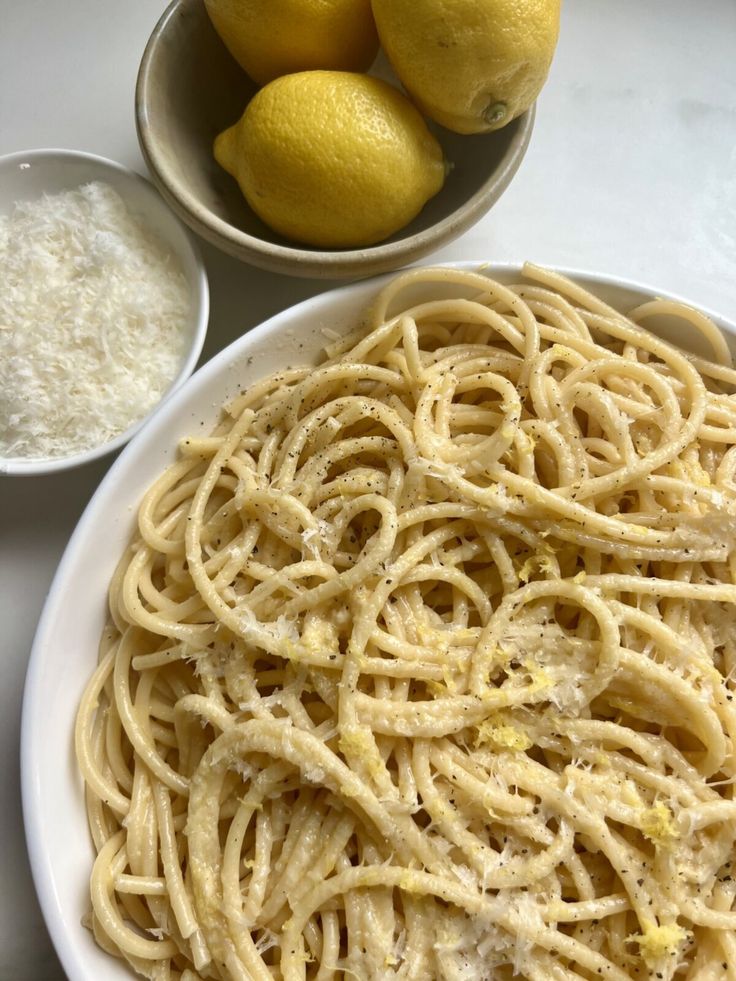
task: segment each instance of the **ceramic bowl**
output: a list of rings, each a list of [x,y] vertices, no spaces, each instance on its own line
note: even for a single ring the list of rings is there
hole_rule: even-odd
[[[216,247],[241,260],[270,271],[313,278],[360,278],[400,267],[427,255],[455,238],[481,218],[501,196],[521,163],[530,139],[534,117],[533,109],[496,132],[464,137],[430,124],[452,168],[442,189],[410,224],[380,244],[360,249],[319,250],[292,244],[268,228],[247,205],[235,180],[216,163],[211,150],[216,135],[238,120],[257,88],[230,55],[209,21],[203,0],[174,0],[160,19],[147,44],[139,70],[136,92],[136,119],[139,142],[154,181],[171,207],[192,229]],[[373,72],[397,84],[380,58]]]
[[[178,371],[161,400],[165,400],[193,371],[200,355],[206,334],[209,314],[209,293],[206,272],[196,243],[167,206],[151,183],[132,171],[113,161],[89,153],[60,149],[35,149],[0,157],[0,214],[9,214],[16,202],[34,200],[44,195],[75,189],[87,182],[102,181],[112,186],[124,201],[128,209],[178,259],[189,285],[191,300],[188,320],[183,326],[185,337],[184,353]],[[130,439],[156,410],[156,406],[127,429],[108,442],[74,455],[57,458],[0,457],[0,474],[42,474],[82,465],[118,449]]]

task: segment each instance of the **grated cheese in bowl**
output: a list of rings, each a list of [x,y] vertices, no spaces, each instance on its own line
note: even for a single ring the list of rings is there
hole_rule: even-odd
[[[0,458],[62,459],[108,443],[146,415],[160,401],[179,372],[188,345],[185,326],[191,311],[190,287],[177,258],[136,219],[113,187],[100,180],[34,200],[16,203],[8,215],[0,215]]]

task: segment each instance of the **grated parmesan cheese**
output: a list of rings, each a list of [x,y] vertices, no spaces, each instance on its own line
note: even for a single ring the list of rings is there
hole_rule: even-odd
[[[176,260],[136,220],[112,186],[95,181],[72,190],[15,205],[11,214],[0,217],[0,456],[58,459],[107,443],[145,415],[159,402],[179,370],[186,349],[183,328],[191,308],[187,282]]]

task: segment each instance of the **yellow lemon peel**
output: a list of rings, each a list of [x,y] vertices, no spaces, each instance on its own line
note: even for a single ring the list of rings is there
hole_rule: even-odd
[[[360,247],[378,243],[408,224],[443,186],[446,168],[442,149],[417,110],[400,91],[382,80],[362,74],[331,71],[310,71],[279,77],[255,94],[240,120],[217,136],[214,145],[215,160],[235,178],[250,208],[274,231],[290,240],[324,248]]]

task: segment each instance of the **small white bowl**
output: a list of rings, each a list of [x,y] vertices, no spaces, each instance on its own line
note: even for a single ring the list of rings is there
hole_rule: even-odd
[[[33,149],[0,157],[0,214],[8,214],[16,202],[38,199],[44,194],[55,194],[94,181],[103,181],[114,188],[129,209],[170,251],[179,260],[190,289],[191,304],[189,317],[185,326],[186,336],[185,353],[178,372],[158,405],[112,440],[88,450],[67,457],[49,458],[0,457],[0,474],[42,474],[71,468],[90,462],[118,449],[126,443],[157,410],[161,403],[191,375],[198,361],[206,335],[209,313],[209,291],[206,273],[198,248],[190,235],[170,210],[152,184],[134,172],[113,161],[90,153],[61,149]]]

